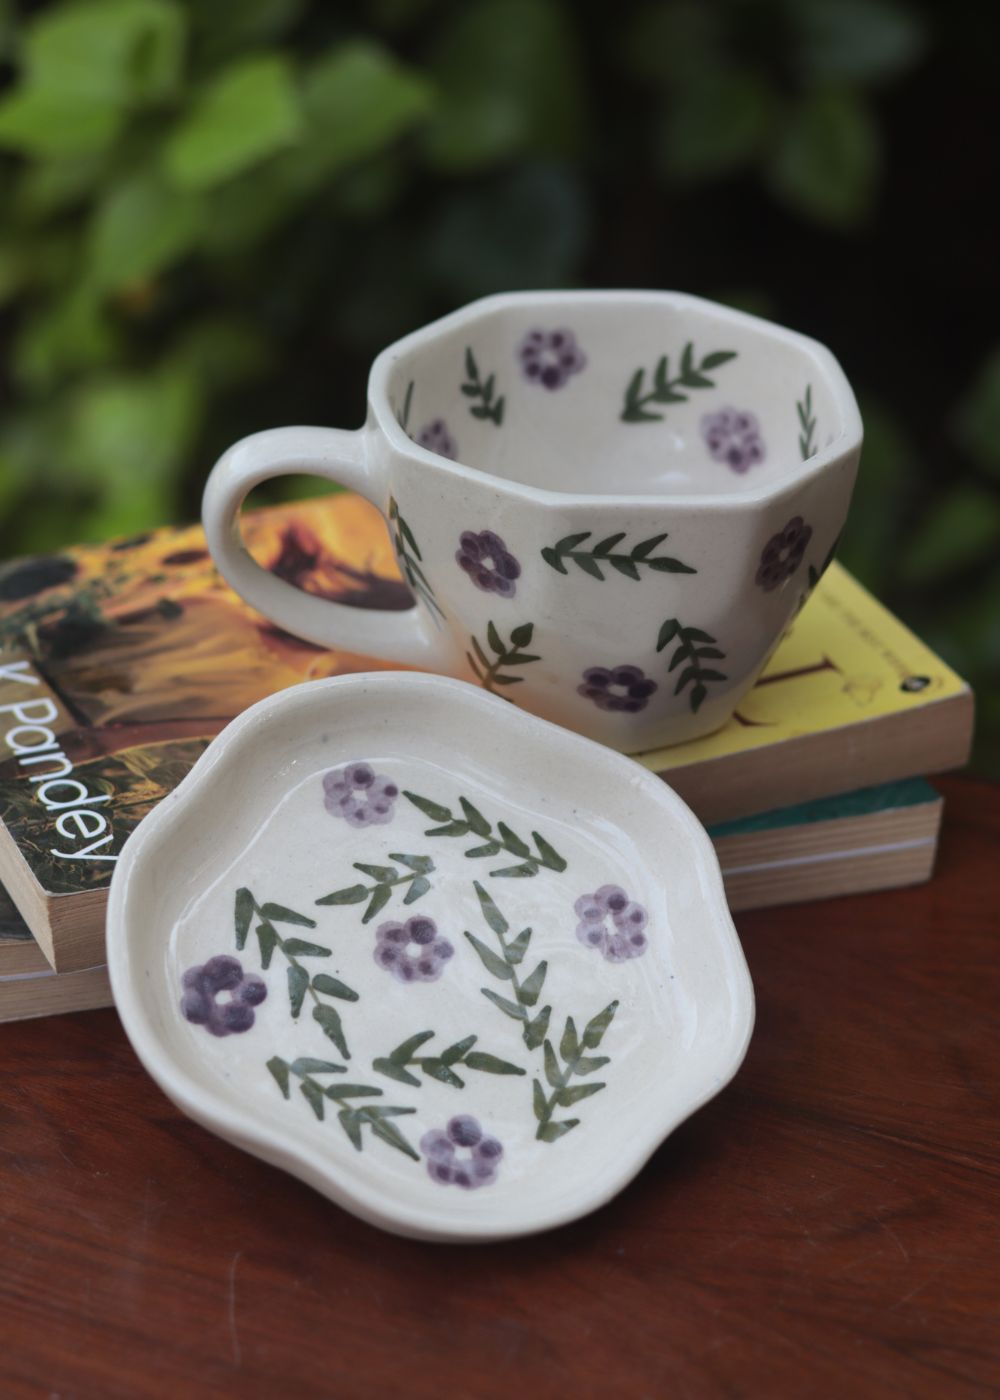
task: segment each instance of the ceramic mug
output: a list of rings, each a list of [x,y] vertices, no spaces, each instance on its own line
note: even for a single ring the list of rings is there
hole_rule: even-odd
[[[312,642],[465,678],[535,713],[629,753],[713,732],[728,720],[829,562],[846,517],[860,452],[862,425],[850,385],[830,352],[811,339],[751,316],[691,296],[662,292],[539,293],[492,296],[445,317],[382,351],[370,371],[367,421],[359,431],[295,426],[260,432],[237,443],[216,463],[206,486],[202,513],[211,555],[233,588],[271,620]],[[386,517],[401,571],[416,597],[406,612],[361,610],[306,594],[258,566],[241,542],[238,511],[247,492],[269,477],[304,472],[328,477],[368,497]]]

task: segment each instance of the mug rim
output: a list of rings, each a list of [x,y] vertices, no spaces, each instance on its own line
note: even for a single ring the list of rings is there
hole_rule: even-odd
[[[758,507],[778,499],[860,452],[864,430],[855,395],[837,359],[823,343],[779,324],[702,297],[670,290],[603,289],[580,291],[525,291],[500,293],[476,299],[395,341],[376,355],[368,377],[369,412],[390,446],[400,455],[471,483],[485,484],[499,494],[539,505],[558,505],[693,508],[718,511]],[[401,356],[489,311],[526,307],[551,308],[614,303],[628,305],[657,304],[682,309],[707,310],[737,326],[755,330],[791,345],[818,364],[840,415],[842,428],[835,440],[806,461],[796,464],[801,469],[755,489],[716,493],[596,493],[538,487],[440,456],[418,444],[404,432],[390,403],[388,389],[393,366]]]

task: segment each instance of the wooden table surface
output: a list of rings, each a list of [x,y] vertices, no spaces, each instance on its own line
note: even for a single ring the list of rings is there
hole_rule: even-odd
[[[1000,877],[1000,787],[950,779],[938,876],[924,888],[742,915],[737,920],[757,991],[758,1024],[746,1064],[731,1087],[674,1134],[620,1198],[587,1220],[542,1237],[496,1246],[433,1246],[388,1237],[344,1214],[306,1187],[228,1146],[181,1117],[140,1069],[112,1010],[0,1027],[0,1396],[60,1397],[308,1396],[498,1400],[731,1396],[981,1396],[1000,1392]]]

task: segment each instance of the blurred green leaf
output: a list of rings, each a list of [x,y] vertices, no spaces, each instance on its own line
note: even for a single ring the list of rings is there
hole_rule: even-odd
[[[257,378],[267,370],[272,361],[267,339],[255,325],[247,319],[234,316],[214,316],[194,323],[171,349],[167,358],[168,364],[180,370],[184,377],[191,378],[207,391],[216,391]]]
[[[879,135],[864,100],[850,89],[820,89],[806,95],[790,110],[770,168],[770,181],[776,193],[793,208],[818,222],[845,227],[856,225],[870,211],[880,160]]]
[[[680,83],[674,92],[667,116],[664,137],[665,168],[672,175],[685,179],[718,177],[746,164],[761,153],[770,134],[776,114],[776,99],[768,83],[753,71],[721,68]]]
[[[169,265],[194,245],[203,226],[204,212],[201,198],[194,193],[170,189],[155,170],[147,170],[132,176],[115,187],[97,209],[89,231],[88,266],[91,277],[100,289],[114,290],[153,276]]]
[[[31,86],[41,92],[83,95],[120,104],[151,103],[175,91],[181,70],[186,22],[183,8],[169,0],[79,0],[44,8],[27,29],[25,40],[25,64]]]
[[[17,184],[13,198],[12,211],[17,219],[31,223],[41,221],[47,216],[65,211],[85,202],[91,195],[107,170],[107,160],[102,152],[93,152],[87,155],[64,159],[43,160],[24,169]]]
[[[211,80],[196,99],[191,111],[169,137],[164,152],[165,167],[170,177],[183,189],[209,188],[255,165],[296,140],[302,129],[301,109],[290,62],[278,55],[259,55],[236,60]]]
[[[861,405],[864,428],[864,443],[860,467],[846,527],[838,551],[838,559],[870,589],[880,592],[892,578],[896,567],[897,543],[904,528],[898,503],[907,496],[909,484],[920,479],[922,466],[919,456],[905,437],[899,424],[884,404],[863,397]]]
[[[955,433],[957,438],[979,465],[993,476],[1000,476],[1000,348],[987,360],[969,393],[959,404],[955,417]]]
[[[583,122],[581,63],[576,36],[567,8],[556,0],[472,0],[457,10],[432,59],[431,72],[442,94],[427,133],[427,156],[433,167],[455,172],[482,169],[527,148],[537,155],[561,156],[575,153],[581,140]]]
[[[241,51],[264,46],[285,35],[301,17],[307,6],[305,0],[223,0],[199,0],[192,8],[191,23],[198,58],[209,68]]]
[[[916,10],[887,0],[785,0],[789,21],[797,32],[795,51],[796,70],[808,82],[849,82],[864,83],[891,78],[913,65],[922,55],[926,41],[924,20]]]
[[[18,88],[0,103],[0,146],[30,156],[59,159],[88,155],[105,147],[117,136],[124,118],[124,112],[112,98],[52,89]]]
[[[916,584],[930,584],[996,555],[1000,547],[1000,493],[984,490],[972,485],[963,485],[952,490],[933,506],[931,512],[914,532],[899,561],[899,575],[904,581]]]
[[[15,373],[23,384],[37,388],[51,386],[64,374],[106,364],[113,358],[120,345],[119,337],[91,287],[79,284],[75,289],[66,291],[27,322],[14,344],[13,361]]]
[[[303,101],[309,122],[310,144],[314,149],[314,159],[326,175],[385,148],[430,110],[433,100],[432,86],[419,74],[396,61],[388,52],[372,42],[358,41],[335,46],[307,69],[303,77]]]

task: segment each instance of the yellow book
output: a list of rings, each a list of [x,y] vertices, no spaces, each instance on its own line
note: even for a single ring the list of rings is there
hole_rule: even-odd
[[[59,972],[88,969],[101,962],[106,892],[122,843],[141,818],[179,782],[213,737],[236,714],[267,694],[303,680],[388,665],[361,656],[317,649],[267,622],[230,591],[214,570],[198,526],[0,564],[0,722],[0,770],[0,877],[51,965]],[[732,723],[713,737],[638,758],[673,784],[705,822],[715,822],[959,765],[967,759],[973,705],[968,687],[835,564],[826,575]],[[251,513],[244,524],[248,546],[262,564],[312,594],[368,607],[404,608],[410,605],[382,519],[367,502],[348,494]],[[46,731],[17,737],[18,715],[23,713]],[[68,785],[47,790],[50,772]]]

